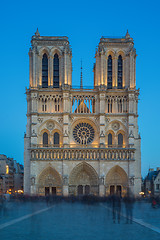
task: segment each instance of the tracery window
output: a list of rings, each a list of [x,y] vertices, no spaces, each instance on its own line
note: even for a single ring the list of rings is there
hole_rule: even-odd
[[[122,57],[123,56],[119,55],[118,60],[118,88],[121,89],[122,87],[123,72],[123,62]]]
[[[119,147],[123,147],[123,136],[120,132],[118,135],[118,145]]]
[[[122,100],[120,99],[118,99],[118,112],[121,113],[122,113]]]
[[[59,99],[55,99],[54,103],[55,101],[55,112],[59,112],[60,108],[59,101]]]
[[[44,55],[43,53],[42,64],[42,88],[47,88],[48,86],[48,58],[46,52]]]
[[[60,137],[58,132],[55,132],[54,135],[54,145],[59,146],[59,143]]]
[[[48,133],[44,132],[43,135],[43,146],[47,146],[48,144]]]
[[[112,87],[112,57],[113,56],[109,55],[108,60],[108,67],[107,71],[108,69],[107,76],[107,86],[110,90]]]
[[[112,113],[112,99],[108,99],[108,113]]]
[[[42,100],[42,112],[46,112],[47,110],[47,100],[45,99],[46,100]]]
[[[84,144],[88,144],[92,142],[94,138],[94,128],[88,123],[80,123],[78,124],[77,124],[73,131],[73,136],[77,143]]]
[[[108,135],[108,147],[111,147],[112,145],[112,134],[110,132]]]
[[[59,58],[57,52],[54,56],[53,63],[53,87],[55,88],[59,88]]]

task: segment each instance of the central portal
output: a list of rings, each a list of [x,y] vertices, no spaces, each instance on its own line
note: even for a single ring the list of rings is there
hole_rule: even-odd
[[[88,185],[83,185],[85,186],[81,185],[78,185],[77,190],[77,195],[89,195],[90,193],[90,186]]]
[[[93,169],[94,168],[85,162],[78,164],[72,171],[69,180],[69,194],[72,195],[87,195],[91,194],[94,195],[98,195],[99,191],[98,190],[98,177],[96,171]]]

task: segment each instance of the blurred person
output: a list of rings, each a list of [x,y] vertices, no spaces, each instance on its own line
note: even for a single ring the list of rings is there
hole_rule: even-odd
[[[128,225],[128,223],[132,224],[133,216],[133,209],[135,200],[133,195],[129,189],[128,188],[126,196],[124,198],[125,207],[126,211],[126,222]]]
[[[117,194],[113,194],[111,197],[112,209],[113,219],[113,223],[116,223],[116,218],[118,221],[118,223],[120,223],[121,207],[121,197],[119,191]]]

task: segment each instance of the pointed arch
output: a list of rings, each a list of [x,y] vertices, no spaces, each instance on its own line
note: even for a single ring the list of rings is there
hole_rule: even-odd
[[[48,146],[48,133],[45,131],[43,134],[43,147]]]
[[[53,142],[54,146],[59,146],[60,142],[60,134],[56,131],[53,136]]]
[[[112,188],[112,192],[114,188],[114,192],[111,193],[116,193],[117,189],[121,188],[122,192],[121,193],[123,197],[126,192],[128,185],[128,178],[127,174],[123,168],[122,169],[119,165],[115,165],[117,166],[112,167],[109,171],[106,176],[105,182],[106,188],[106,194],[109,195]]]
[[[47,88],[48,86],[48,57],[46,53],[44,53],[42,57],[42,88]]]
[[[54,168],[50,166],[46,167],[48,168],[43,169],[39,175],[38,179],[38,183],[39,187],[40,187],[44,186],[42,187],[53,186],[51,185],[56,186],[62,186],[62,180],[60,175],[55,168]]]
[[[107,87],[110,89],[112,89],[112,55],[109,55],[107,61]]]
[[[56,169],[50,166],[49,166],[42,170],[37,179],[37,193],[40,195],[61,195],[62,193],[62,179],[60,175]]]
[[[54,55],[53,62],[53,88],[59,88],[59,56],[56,52]]]
[[[70,174],[69,179],[69,193],[72,194],[76,195],[77,194],[78,186],[83,186],[84,190],[88,185],[90,188],[90,193],[98,195],[98,175],[94,168],[92,166],[85,162],[83,162],[74,167]]]
[[[121,53],[118,57],[118,82],[117,80],[118,84],[118,89],[121,89],[123,85],[123,59]]]
[[[120,133],[118,135],[118,145],[119,147],[123,147],[123,141],[124,143],[123,135],[124,134]]]

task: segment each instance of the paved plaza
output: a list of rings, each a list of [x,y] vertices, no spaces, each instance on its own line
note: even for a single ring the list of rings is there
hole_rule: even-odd
[[[132,240],[149,239],[160,240],[160,208],[153,209],[150,203],[144,202],[139,202],[135,203],[133,213],[133,220],[132,224],[126,224],[125,209],[123,205],[119,224],[117,221],[113,224],[112,211],[110,204],[104,203],[98,203],[90,204],[78,202],[70,203],[72,202],[63,202],[48,204],[45,202],[19,202],[9,201],[0,211],[0,239],[7,240],[17,240],[21,239],[26,240],[89,240],[103,240],[107,239],[126,240],[124,239]]]

